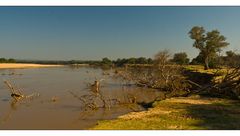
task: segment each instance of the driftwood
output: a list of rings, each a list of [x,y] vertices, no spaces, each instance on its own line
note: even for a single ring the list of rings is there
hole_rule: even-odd
[[[95,80],[93,84],[91,86],[92,91],[96,93],[99,93],[100,87],[100,82],[101,81]]]
[[[73,97],[77,99],[82,103],[82,107],[84,110],[85,111],[92,110],[96,110],[99,108],[104,108],[110,110],[111,106],[116,105],[129,104],[133,104],[137,103],[137,98],[133,95],[128,94],[124,94],[124,96],[126,95],[127,100],[124,101],[126,102],[122,102],[118,99],[107,98],[100,90],[100,81],[104,80],[95,80],[93,84],[92,83],[89,89],[88,94],[80,96],[79,96],[75,93],[71,91],[68,91]]]
[[[96,101],[98,97],[103,103],[103,108],[109,107],[106,102],[107,100],[102,96],[104,95],[92,93],[85,95],[79,96],[73,92],[72,91],[68,91],[73,97],[79,99],[83,106],[81,107],[85,110],[83,111],[94,110],[95,110],[99,108],[101,108],[101,106],[99,105],[97,105]]]
[[[85,83],[87,84],[87,88],[83,89],[85,90],[86,89],[90,90],[87,95],[79,96],[73,92],[69,91],[68,91],[73,97],[78,99],[83,105],[83,107],[85,111],[90,110],[96,110],[96,109],[101,107],[110,109],[110,103],[112,103],[108,100],[110,99],[105,98],[101,92],[100,91],[101,86],[101,82],[105,80],[106,79],[102,79],[104,78],[98,80],[95,75],[95,79],[93,83]],[[97,101],[97,99],[102,101],[103,105],[104,106],[100,106],[94,101]],[[88,71],[87,73],[89,73]]]
[[[7,86],[9,89],[11,96],[14,99],[12,99],[10,104],[11,108],[10,110],[3,119],[4,120],[0,120],[0,123],[4,123],[8,121],[10,119],[13,112],[14,111],[16,110],[19,105],[19,104],[23,104],[22,101],[23,100],[32,100],[34,98],[39,96],[39,94],[34,93],[30,95],[24,95],[20,89],[17,89],[13,87],[9,81],[4,81],[4,82]]]
[[[19,90],[21,89],[15,89],[11,84],[9,81],[4,81],[5,85],[6,84],[10,91],[11,95],[11,97],[15,99],[17,101],[18,101],[24,98],[32,98],[36,96],[40,96],[39,95],[38,93],[34,93],[29,95],[25,95]]]
[[[24,97],[25,97],[18,88],[18,90],[17,90],[13,88],[11,84],[7,81],[4,81],[4,82],[8,87],[11,93],[11,97],[15,99],[15,100],[19,100]]]

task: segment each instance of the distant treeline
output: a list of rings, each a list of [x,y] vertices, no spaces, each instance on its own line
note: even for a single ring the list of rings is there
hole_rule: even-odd
[[[61,60],[17,60],[10,58],[11,59],[0,58],[0,63],[24,63],[45,64],[60,64],[64,65],[81,64],[86,64],[96,66],[110,66],[121,67],[127,64],[153,64],[155,61],[155,59],[142,57],[134,58],[135,57],[129,58],[123,58],[121,59],[119,58],[115,60],[110,60],[110,59],[106,57],[101,60],[71,60],[67,61]],[[224,56],[220,56],[217,54],[213,54],[212,58],[210,59],[209,60],[209,67],[212,68],[216,67],[220,65],[222,66],[223,65],[232,67],[236,66],[240,66],[240,54],[238,54],[233,51],[226,51],[226,55]],[[192,59],[192,61],[189,59],[186,52],[177,52],[179,53],[175,53],[172,57],[171,56],[169,61],[176,64],[183,65],[191,64],[192,65],[203,65],[204,63],[204,58],[201,52],[200,52],[198,56]]]
[[[112,61],[112,64],[114,64],[114,66],[124,66],[126,64],[153,64],[153,59],[149,58],[141,57],[137,58],[127,58],[119,59]],[[105,63],[107,58],[103,58],[102,62],[103,62],[104,65],[104,61]]]
[[[16,60],[11,58],[9,59],[4,58],[0,58],[0,63],[15,63],[16,61]]]
[[[91,65],[98,64],[102,61],[89,60],[83,61],[85,60],[71,60],[67,61],[63,60],[16,60],[16,63],[26,63],[41,64],[60,64],[64,65],[79,64],[89,64]]]
[[[224,56],[220,56],[216,54],[212,54],[214,55],[209,60],[209,66],[210,68],[214,68],[220,66],[237,67],[239,67],[240,65],[240,54],[237,53],[233,51],[230,50],[225,52],[226,55]],[[204,55],[200,52],[198,56],[195,58],[193,58],[190,64],[195,65],[203,65],[204,63]]]
[[[98,66],[124,66],[126,64],[152,64],[153,62],[154,61],[150,58],[141,57],[137,58],[126,58],[114,60],[110,60],[110,59],[105,57],[101,60],[74,60],[66,61],[62,60],[58,61],[54,60],[17,60],[14,62],[19,63],[27,63],[44,64],[61,64],[65,65],[78,64],[86,64]]]

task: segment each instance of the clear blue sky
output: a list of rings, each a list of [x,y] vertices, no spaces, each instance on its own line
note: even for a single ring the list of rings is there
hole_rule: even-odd
[[[230,46],[225,50],[235,50],[240,48],[240,7],[0,7],[0,57],[23,59],[54,60],[69,60],[73,59],[82,60],[91,60],[100,59],[104,57],[109,57],[110,59],[134,57],[153,57],[159,50],[168,49],[173,53],[186,51],[190,58],[197,56],[198,50],[192,47],[193,41],[189,38],[187,33],[193,26],[198,25],[205,27],[207,30],[218,29],[221,33],[227,37],[227,41],[230,42]]]

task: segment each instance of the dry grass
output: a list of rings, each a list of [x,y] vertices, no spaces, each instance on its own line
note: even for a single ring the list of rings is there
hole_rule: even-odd
[[[216,98],[206,98],[198,96],[199,97],[189,97],[185,98],[183,97],[167,99],[167,100],[156,102],[152,105],[155,106],[147,111],[139,112],[134,112],[121,116],[117,119],[109,121],[100,121],[98,125],[92,129],[109,130],[117,130],[121,129],[126,130],[140,130],[142,129],[147,130],[151,129],[170,130],[179,130],[185,129],[189,130],[196,129],[200,130],[205,129],[240,129],[240,105],[239,101],[235,101],[231,100]]]
[[[225,67],[223,67],[219,69],[210,69],[206,70],[205,71],[204,66],[200,65],[187,65],[183,67],[186,68],[188,70],[194,71],[195,72],[204,73],[211,74],[222,73],[226,73],[227,72],[227,68]]]
[[[214,76],[212,80],[212,82],[218,83],[221,82],[225,74],[226,75],[229,71],[230,73],[233,69],[234,68],[230,69],[232,68],[223,67],[216,69],[212,69],[204,70],[204,66],[200,65],[186,65],[183,67],[187,70],[194,72],[206,74],[214,75]]]

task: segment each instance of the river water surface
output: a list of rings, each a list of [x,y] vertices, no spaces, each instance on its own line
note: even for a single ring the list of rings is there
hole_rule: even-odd
[[[87,87],[87,83],[93,83],[97,79],[104,79],[101,83],[100,91],[108,98],[118,99],[122,101],[126,101],[126,94],[130,94],[136,97],[138,102],[149,102],[155,99],[160,93],[158,91],[144,88],[140,88],[133,86],[124,86],[121,80],[113,78],[112,77],[113,70],[108,70],[106,71],[99,68],[82,67],[80,68],[72,68],[65,66],[67,67],[45,68],[13,69],[0,69],[0,129],[59,129],[87,129],[94,126],[99,120],[113,119],[128,112],[145,110],[144,108],[136,104],[128,105],[117,105],[113,106],[109,109],[102,108],[92,111],[87,111],[83,110],[81,102],[70,93],[71,92],[78,96],[86,94],[90,91]],[[9,89],[4,83],[5,80],[9,81],[16,89],[21,89],[26,96],[34,93],[39,95],[32,99],[15,103],[11,97]],[[106,72],[110,74],[102,74]]]

